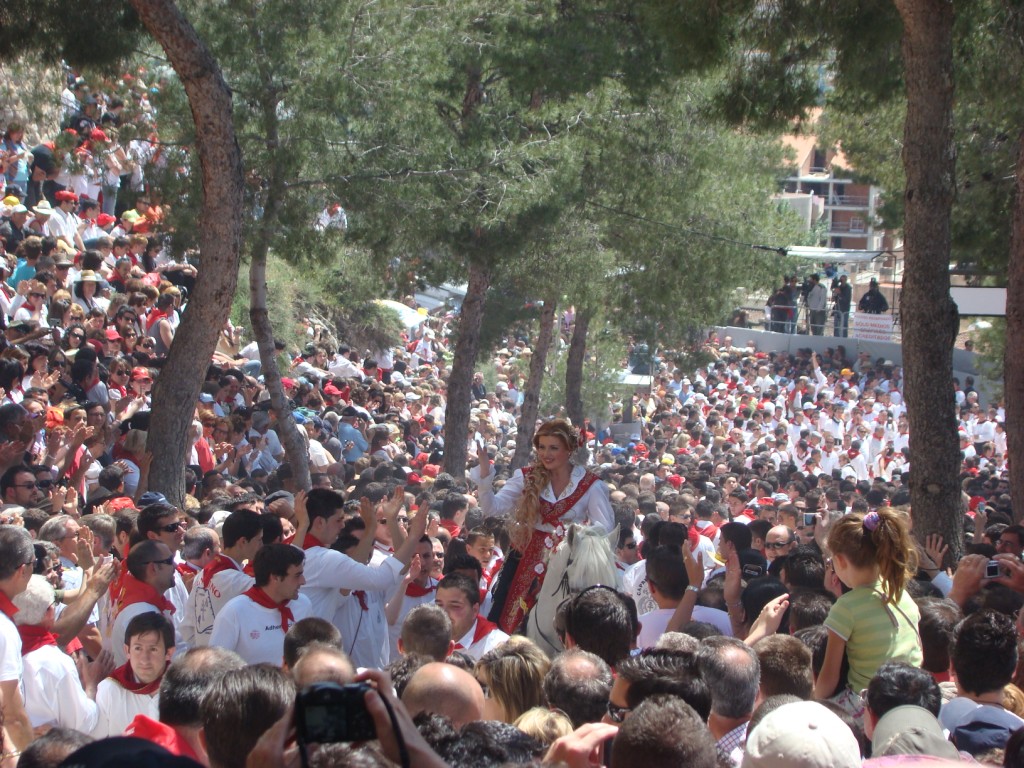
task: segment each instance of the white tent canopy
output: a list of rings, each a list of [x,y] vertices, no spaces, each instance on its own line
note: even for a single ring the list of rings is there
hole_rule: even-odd
[[[870,262],[888,252],[881,250],[868,251],[864,250],[803,246],[790,246],[785,249],[788,255],[816,262],[853,263],[865,263]]]
[[[393,300],[381,299],[375,301],[380,306],[389,308],[397,314],[403,326],[410,329],[419,325],[427,319],[427,316],[419,313],[414,309]]]

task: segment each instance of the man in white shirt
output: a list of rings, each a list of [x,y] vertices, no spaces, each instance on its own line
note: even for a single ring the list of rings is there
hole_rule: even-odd
[[[0,528],[0,707],[3,715],[4,749],[24,750],[34,738],[29,718],[24,706],[20,685],[23,671],[22,642],[13,619],[18,610],[12,600],[27,588],[35,562],[35,555],[31,536],[25,528],[3,524]]]
[[[636,645],[641,649],[655,646],[687,590],[699,591],[698,585],[690,585],[681,551],[677,547],[659,546],[647,554],[647,585],[658,608],[640,616],[641,629]],[[726,636],[733,634],[727,612],[698,605],[693,608],[692,620],[710,623]]]
[[[255,585],[245,592],[229,601],[215,618],[209,645],[235,651],[249,664],[267,663],[280,667],[283,661],[284,639],[288,630],[295,622],[312,615],[309,599],[299,593],[305,581],[303,564],[305,556],[302,550],[286,544],[270,544],[260,549],[254,558]]]
[[[343,599],[341,590],[390,592],[400,583],[402,570],[410,563],[426,527],[426,509],[422,510],[411,519],[408,538],[398,547],[393,555],[386,557],[376,566],[364,564],[371,558],[374,537],[368,534],[377,527],[377,510],[370,504],[364,505],[360,512],[367,530],[362,542],[349,556],[330,548],[337,539],[344,525],[343,497],[335,491],[314,488],[308,495],[306,505],[309,521],[309,532],[301,544],[306,553],[304,568],[306,582],[301,591],[312,602],[312,615],[334,618]],[[395,515],[405,499],[400,489],[382,509],[384,516]],[[382,614],[379,621],[384,625],[387,621]],[[345,638],[346,644],[352,641]]]
[[[455,650],[463,651],[475,660],[479,660],[485,653],[507,641],[509,636],[492,623],[478,613],[480,602],[479,588],[473,578],[461,573],[450,573],[441,580],[437,587],[435,601],[448,615],[452,623],[452,638],[455,643]]]
[[[80,221],[74,212],[79,200],[78,194],[67,190],[61,190],[55,193],[57,204],[50,219],[47,223],[47,234],[51,235],[64,244],[69,251],[84,251],[85,248],[79,232]]]
[[[84,679],[80,680],[79,672],[72,658],[57,645],[57,638],[53,633],[55,598],[54,589],[41,574],[31,578],[26,590],[13,599],[18,611],[15,617],[23,643],[22,651],[24,668],[23,686],[25,693],[25,706],[34,729],[45,726],[69,728],[86,733],[92,732],[97,725],[98,711],[95,701],[98,682],[113,669],[112,658],[109,654],[101,654],[101,658],[83,667]]]
[[[158,720],[158,697],[161,680],[174,652],[174,629],[169,620],[158,612],[147,612],[135,616],[128,624],[120,638],[126,661],[98,685],[96,697],[99,718],[91,736],[97,739],[121,735],[127,726],[140,714]]]
[[[251,510],[238,510],[230,514],[224,521],[222,528],[224,548],[196,577],[187,602],[181,625],[182,638],[189,647],[204,647],[208,645],[216,616],[230,600],[240,595],[253,586],[254,578],[243,571],[243,563],[251,561],[262,546],[263,527],[261,514]]]
[[[422,536],[419,542],[409,570],[396,592],[387,604],[385,612],[388,621],[392,660],[398,659],[401,654],[399,647],[399,638],[405,619],[412,610],[420,605],[434,604],[438,580],[430,576],[434,563],[433,541],[427,536]]]

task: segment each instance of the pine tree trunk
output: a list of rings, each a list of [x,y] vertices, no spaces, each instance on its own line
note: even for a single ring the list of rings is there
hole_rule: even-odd
[[[283,389],[274,342],[274,333],[267,306],[266,264],[271,240],[280,215],[285,184],[280,164],[274,154],[268,181],[268,192],[263,211],[263,218],[256,232],[249,272],[250,320],[260,353],[262,374],[270,397],[271,407],[276,417],[276,431],[280,437],[296,488],[308,490],[311,486],[308,443],[304,431],[296,424]],[[279,147],[278,101],[272,98],[270,87],[265,87],[263,108],[268,146]]]
[[[906,175],[905,261],[900,312],[902,324],[906,400],[910,429],[910,490],[916,534],[941,533],[950,547],[950,557],[959,558],[963,547],[963,516],[958,479],[960,460],[952,379],[952,351],[959,324],[958,311],[949,293],[950,220],[954,194],[955,152],[953,142],[953,59],[952,55],[953,5],[949,0],[895,0],[904,24],[902,48],[907,98],[907,113],[904,133],[903,162]]]
[[[1007,448],[1011,498],[1024,500],[1024,366],[1021,362],[1024,358],[1024,130],[1018,138],[1018,152],[1015,176],[1015,197],[1012,212],[1012,231],[1008,269],[1006,308],[1006,334],[1004,354],[1005,428],[1007,436]],[[1024,505],[1014,504],[1014,518],[1018,523],[1024,516]]]
[[[187,438],[199,392],[217,343],[217,337],[228,319],[237,281],[242,228],[243,186],[241,156],[232,121],[232,98],[216,60],[172,0],[130,0],[133,7],[153,38],[161,45],[187,93],[195,124],[197,149],[202,175],[203,205],[199,220],[201,263],[196,284],[164,366],[155,383],[148,446],[154,457],[150,474],[150,488],[164,493],[173,504],[184,504],[184,471],[190,446]]]
[[[539,320],[539,330],[537,340],[530,363],[527,383],[524,392],[524,401],[517,430],[515,450],[512,461],[512,469],[520,468],[529,462],[539,409],[539,402],[547,356],[552,343],[557,301],[552,298],[546,299]]]
[[[468,272],[467,291],[460,313],[452,366],[448,381],[444,436],[444,471],[457,478],[465,477],[467,457],[468,424],[470,413],[472,376],[479,351],[480,331],[482,325],[487,291],[490,287],[491,275],[489,268],[471,261]]]
[[[582,308],[577,311],[567,356],[565,379],[565,387],[566,409],[568,417],[575,427],[582,428],[585,415],[582,394],[583,365],[586,357],[586,344],[589,325],[593,316],[593,310],[589,308]]]

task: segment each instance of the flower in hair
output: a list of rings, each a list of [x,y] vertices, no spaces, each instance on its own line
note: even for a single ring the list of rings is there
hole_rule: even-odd
[[[874,532],[877,528],[880,521],[880,517],[878,513],[873,511],[864,516],[863,523],[864,528],[870,532]]]

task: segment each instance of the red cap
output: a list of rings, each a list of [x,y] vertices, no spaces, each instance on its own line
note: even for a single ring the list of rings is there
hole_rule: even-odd
[[[426,464],[423,468],[423,475],[432,478],[436,478],[440,471],[440,466],[432,464]]]
[[[116,328],[111,327],[106,329],[105,334],[107,339],[111,341],[118,341],[122,340],[122,336],[118,332]]]
[[[66,190],[60,190],[55,193],[55,199],[59,202],[78,202],[79,196],[73,192]]]
[[[143,366],[139,366],[132,369],[131,374],[131,380],[138,380],[143,379],[146,380],[152,380],[152,375],[149,369]]]
[[[423,481],[420,475],[416,473],[412,473],[408,475],[406,485],[414,485],[419,484]]]
[[[113,215],[102,213],[98,215],[96,222],[98,227],[105,227],[115,223],[117,219]]]

